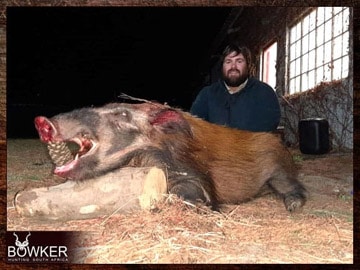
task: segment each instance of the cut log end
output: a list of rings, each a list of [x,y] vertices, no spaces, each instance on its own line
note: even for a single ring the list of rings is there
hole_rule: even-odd
[[[165,175],[163,171],[160,168],[152,167],[145,177],[143,185],[143,189],[141,194],[139,197],[139,204],[142,209],[151,210],[155,203],[163,200],[164,196],[167,192],[167,183]]]

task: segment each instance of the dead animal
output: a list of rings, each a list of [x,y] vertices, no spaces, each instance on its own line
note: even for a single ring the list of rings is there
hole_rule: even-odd
[[[282,198],[286,209],[291,212],[304,205],[306,198],[306,189],[297,179],[297,173],[290,154],[277,136],[271,133],[243,131],[209,123],[181,110],[157,103],[144,102],[139,104],[121,103],[113,103],[97,108],[83,108],[49,118],[39,116],[35,118],[35,124],[42,141],[48,144],[50,155],[56,165],[54,173],[62,177],[78,181],[85,181],[91,178],[98,177],[122,167],[129,166],[137,167],[156,166],[166,172],[168,179],[168,192],[177,195],[186,201],[206,204],[217,210],[221,204],[237,204],[256,197],[265,188],[269,188]],[[67,142],[75,142],[79,147],[74,155],[67,146]]]

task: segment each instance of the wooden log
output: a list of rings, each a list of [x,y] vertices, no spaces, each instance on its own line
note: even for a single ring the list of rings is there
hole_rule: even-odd
[[[124,168],[97,178],[80,182],[68,181],[59,185],[49,187],[37,188],[20,192],[15,197],[15,204],[17,212],[22,216],[50,220],[64,220],[83,219],[99,217],[116,213],[122,213],[144,209],[149,210],[154,204],[154,202],[161,201],[167,192],[167,186],[165,174],[162,170],[155,167],[149,168]]]

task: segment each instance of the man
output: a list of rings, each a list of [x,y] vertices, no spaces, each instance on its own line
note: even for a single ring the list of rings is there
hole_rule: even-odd
[[[222,57],[222,75],[220,80],[202,89],[194,101],[190,110],[191,113],[210,122],[249,131],[275,131],[279,123],[281,114],[279,103],[275,91],[268,85],[251,76],[249,71],[251,67],[251,54],[248,48],[235,44],[231,44],[225,48]]]

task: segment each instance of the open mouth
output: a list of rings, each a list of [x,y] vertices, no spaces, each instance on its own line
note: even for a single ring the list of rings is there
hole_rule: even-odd
[[[52,160],[56,166],[54,173],[58,175],[63,175],[72,170],[77,164],[79,160],[87,155],[94,149],[96,144],[90,139],[83,139],[75,138],[68,142],[62,141],[48,142],[48,146],[49,154]]]
[[[66,176],[78,163],[80,159],[88,155],[95,149],[97,144],[87,136],[83,135],[79,135],[68,140],[61,140],[61,137],[55,124],[49,119],[43,116],[35,117],[35,125],[37,129],[40,136],[40,139],[48,145],[49,154],[53,162],[56,166],[54,173],[60,176]]]

